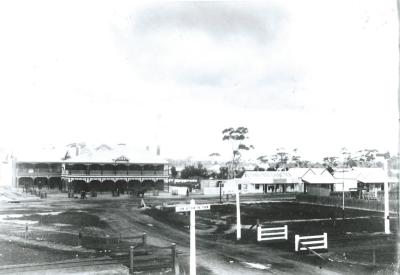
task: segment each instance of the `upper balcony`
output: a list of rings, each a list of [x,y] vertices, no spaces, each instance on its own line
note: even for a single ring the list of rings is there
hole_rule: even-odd
[[[32,169],[27,170],[25,169],[17,169],[16,174],[17,177],[60,177],[62,173],[61,174],[61,170],[59,171],[46,170]]]
[[[62,169],[61,168],[61,164],[59,163],[38,163],[34,164],[30,163],[18,163],[17,165],[16,172],[16,176],[19,177],[60,177]]]
[[[142,177],[160,176],[164,177],[168,176],[168,171],[164,170],[164,166],[162,165],[155,166],[151,165],[141,165],[143,166],[132,164],[128,165],[124,165],[118,164],[119,165],[105,164],[76,164],[68,166],[67,165],[64,175],[81,176],[86,177],[90,176],[97,177],[95,176],[116,177],[124,177],[122,176],[131,177]]]

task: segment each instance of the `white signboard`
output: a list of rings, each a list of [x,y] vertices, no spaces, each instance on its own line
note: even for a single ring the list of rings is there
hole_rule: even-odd
[[[185,212],[193,210],[197,211],[198,210],[210,210],[210,205],[208,204],[204,204],[202,205],[180,205],[176,206],[176,212]]]

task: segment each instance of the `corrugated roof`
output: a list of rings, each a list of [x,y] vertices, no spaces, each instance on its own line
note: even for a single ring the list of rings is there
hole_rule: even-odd
[[[311,168],[311,169],[316,175],[320,175],[324,173],[326,170],[326,168]],[[329,171],[328,173],[330,174]]]
[[[312,172],[311,168],[290,168],[288,171],[292,177],[299,178],[301,178],[307,173],[311,170]]]
[[[56,163],[62,162],[62,159],[67,151],[67,149],[63,148],[44,148],[46,149],[26,150],[22,152],[16,152],[15,155],[17,162],[42,163],[51,163],[58,162]]]
[[[334,178],[339,179],[357,179],[358,175],[359,177],[360,172],[353,169],[339,169],[334,171]]]
[[[128,163],[155,164],[166,164],[169,162],[164,159],[149,151],[144,150],[134,149],[128,146],[124,145],[119,145],[107,148],[103,147],[99,147],[94,150],[89,150],[82,152],[77,156],[72,157],[65,162],[72,163],[114,163],[118,160],[122,160],[126,159]]]
[[[357,176],[357,180],[361,182],[368,183],[376,183],[383,182],[388,178],[383,169],[381,168],[355,168],[355,170],[360,174]]]
[[[328,173],[326,173],[318,175],[312,173],[308,173],[301,179],[304,181],[311,184],[332,184],[336,183],[336,181],[334,177]]]
[[[79,149],[79,155],[76,157],[76,148],[72,148],[71,146],[67,147],[44,149],[33,151],[25,151],[17,154],[16,157],[18,162],[23,162],[38,163],[42,162],[47,163],[57,162],[78,163],[113,163],[118,159],[126,158],[130,163],[151,164],[166,164],[169,162],[152,152],[123,145],[112,146],[104,145],[92,148],[87,146]],[[66,161],[64,158],[67,152],[70,157]]]

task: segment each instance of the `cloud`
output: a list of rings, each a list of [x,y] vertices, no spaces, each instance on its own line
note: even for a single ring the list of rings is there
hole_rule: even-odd
[[[281,29],[281,25],[284,17],[283,11],[275,7],[257,4],[234,2],[188,2],[182,3],[169,3],[146,8],[137,17],[133,22],[135,31],[139,31],[144,33],[157,31],[174,30],[199,30],[206,33],[216,40],[227,39],[233,39],[237,36],[245,36],[258,42],[263,43],[276,37],[277,30]]]
[[[186,98],[198,103],[198,99],[214,101],[218,100],[225,104],[248,108],[256,108],[271,107],[279,109],[281,105],[279,101],[282,97],[285,106],[294,105],[283,97],[294,88],[292,77],[294,72],[282,47],[281,34],[285,32],[287,17],[285,10],[271,5],[256,3],[224,2],[185,2],[177,3],[155,4],[128,12],[130,20],[114,28],[117,46],[121,48],[136,75],[150,82],[168,85],[168,93],[172,93],[176,96]]]

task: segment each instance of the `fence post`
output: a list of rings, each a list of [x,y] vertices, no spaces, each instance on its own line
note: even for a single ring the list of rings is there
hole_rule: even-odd
[[[328,242],[327,233],[325,232],[323,233],[324,239],[324,248],[327,249],[328,249]]]
[[[257,241],[261,241],[261,226],[258,226],[257,229]]]
[[[134,262],[133,258],[134,254],[134,246],[130,246],[130,272],[133,273]]]
[[[259,219],[255,220],[257,221],[257,229],[260,225],[260,220]]]
[[[28,225],[26,222],[25,229],[25,240],[27,240],[28,230]]]
[[[299,235],[296,234],[295,237],[295,251],[297,252],[299,248]]]
[[[285,239],[288,240],[288,226],[286,225],[284,225],[285,235]]]
[[[176,261],[176,244],[174,243],[172,243],[171,251],[172,255],[171,254],[172,258],[172,270],[174,275],[176,275],[176,267],[175,269]]]
[[[144,247],[147,243],[147,234],[145,233],[143,233],[142,238],[142,243]]]
[[[78,233],[78,246],[82,246],[81,245],[82,234],[80,230]]]
[[[375,249],[373,249],[372,254],[372,264],[375,265],[376,265],[376,256]]]

